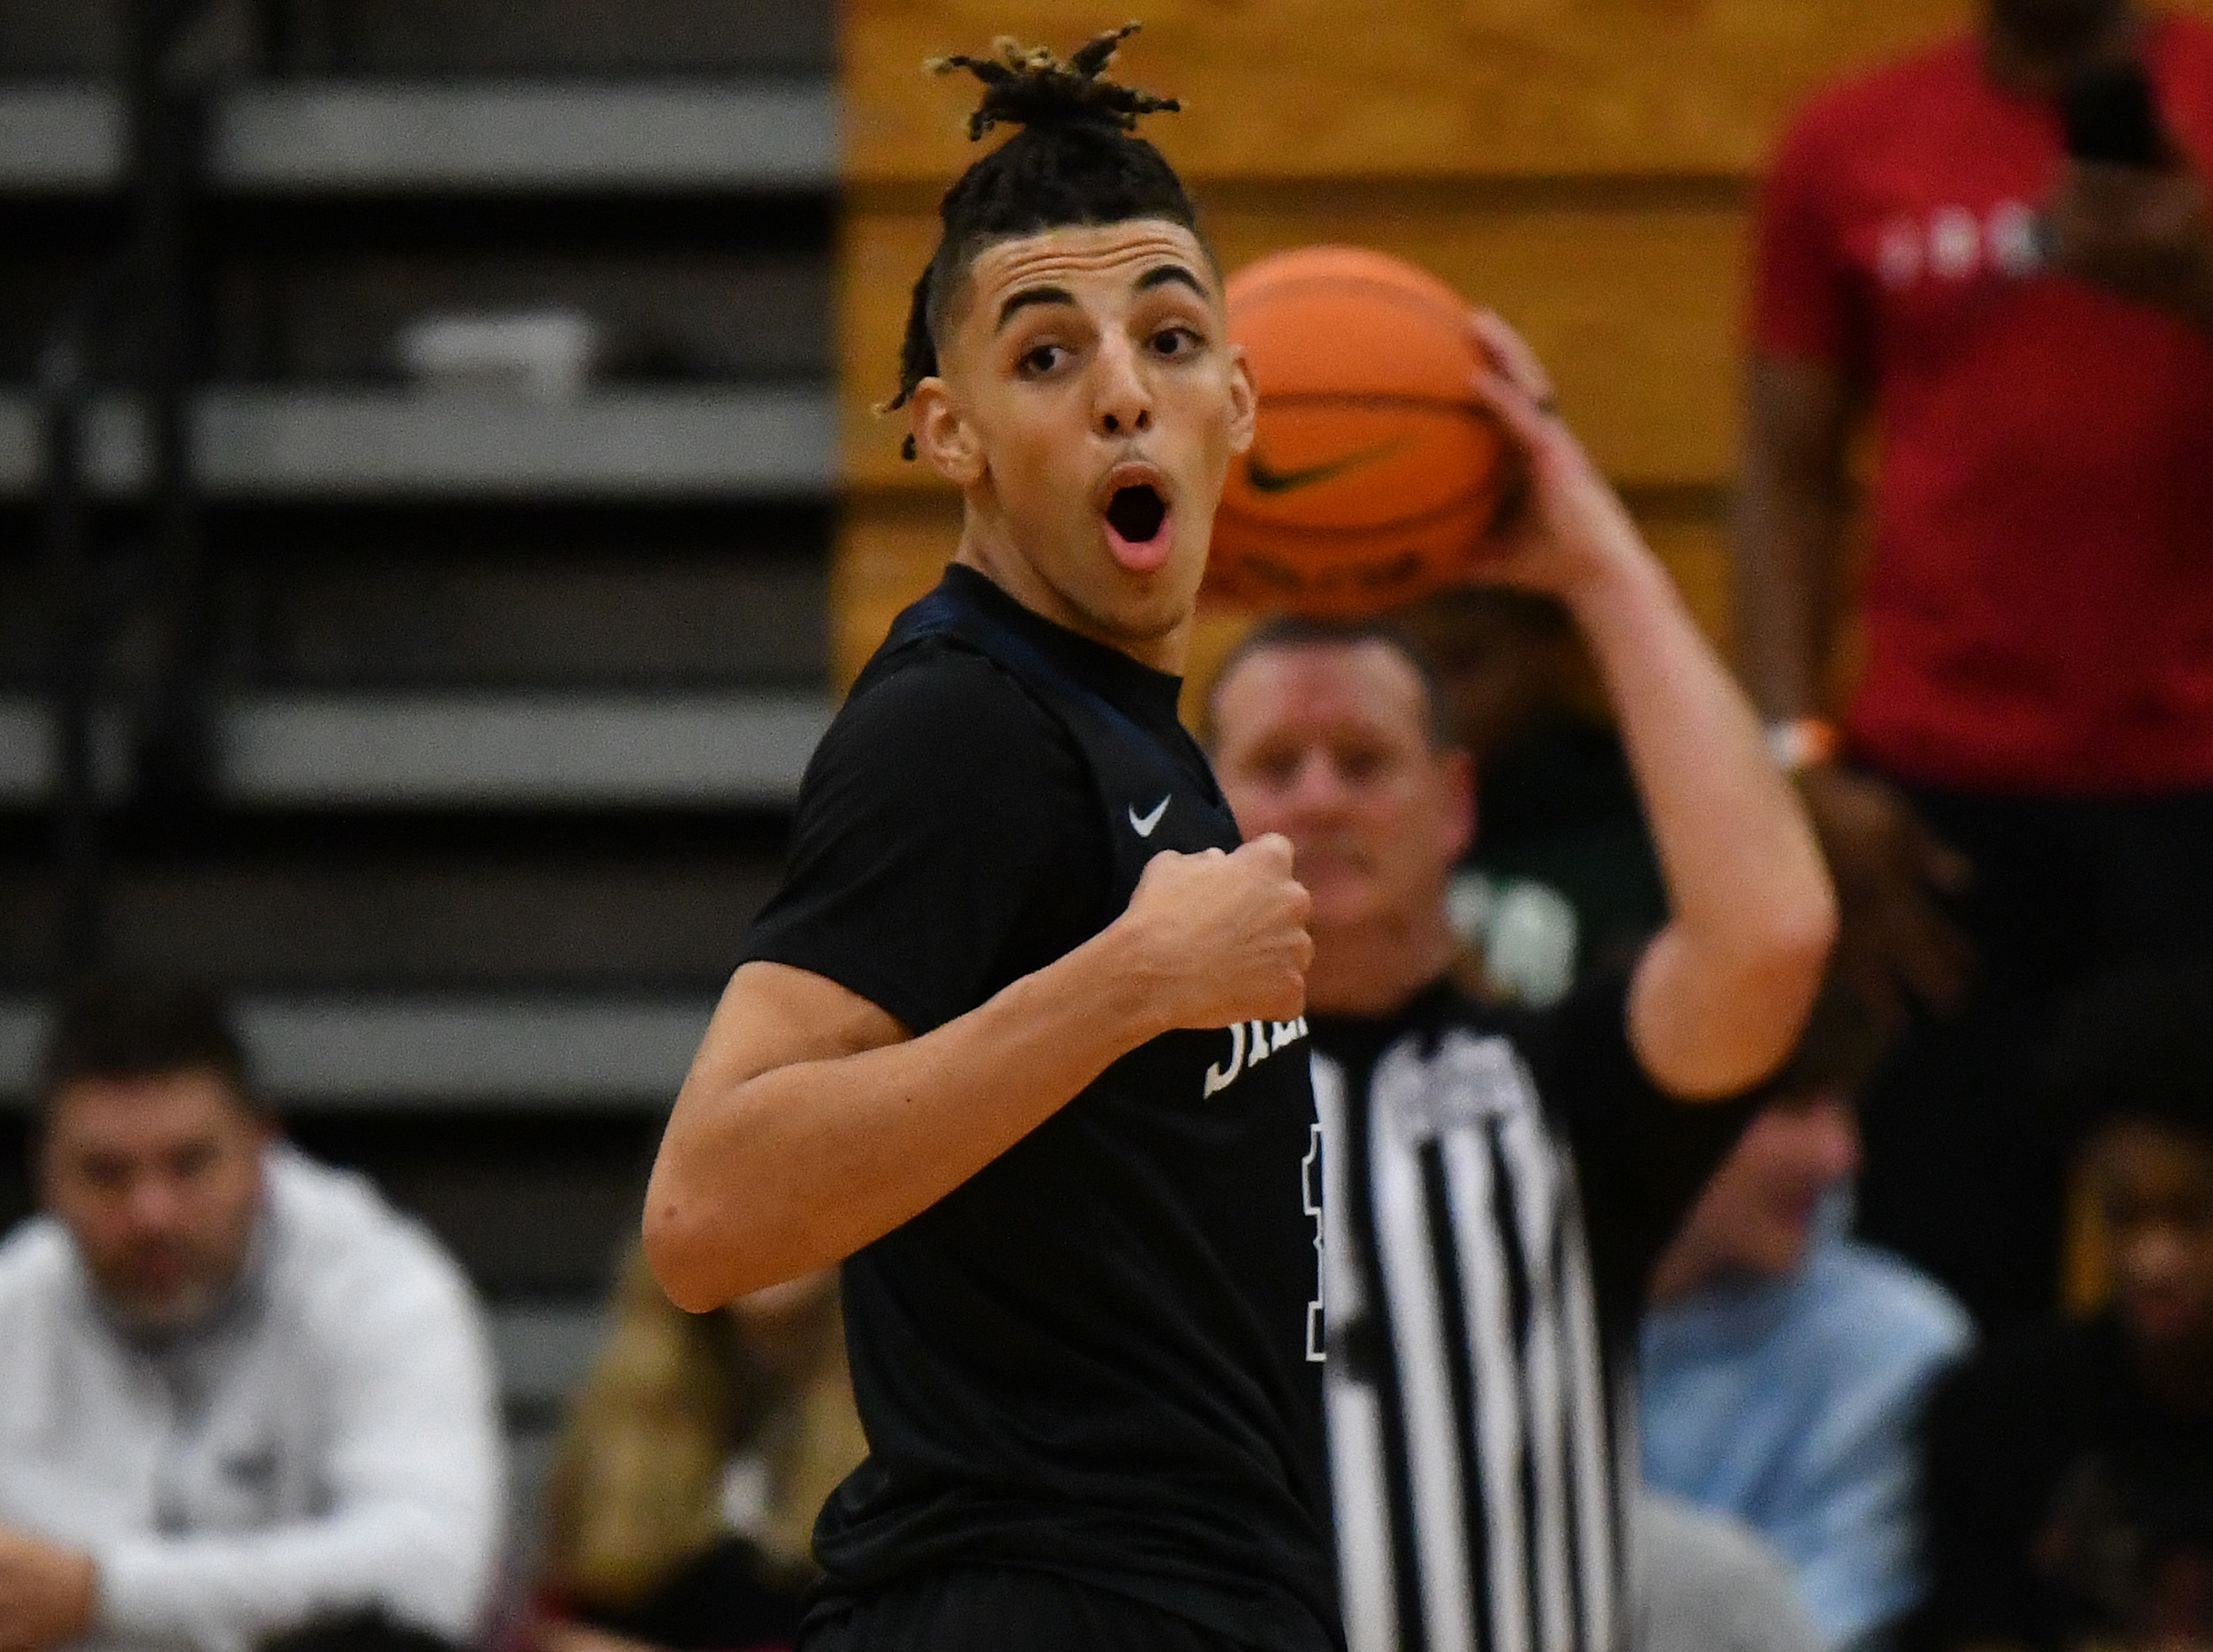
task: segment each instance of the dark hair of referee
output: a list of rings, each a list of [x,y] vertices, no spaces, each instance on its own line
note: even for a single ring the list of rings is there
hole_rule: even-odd
[[[1431,752],[1443,752],[1461,744],[1452,722],[1451,707],[1439,674],[1427,651],[1401,623],[1388,616],[1334,617],[1283,615],[1263,620],[1243,634],[1217,666],[1205,710],[1205,734],[1211,752],[1214,743],[1216,715],[1220,690],[1244,661],[1257,655],[1279,650],[1318,647],[1356,648],[1366,644],[1378,645],[1397,655],[1413,673],[1418,683],[1425,732]]]

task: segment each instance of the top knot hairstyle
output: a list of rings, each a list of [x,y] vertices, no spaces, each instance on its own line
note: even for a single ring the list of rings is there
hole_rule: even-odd
[[[994,242],[1064,227],[1101,225],[1142,219],[1164,219],[1197,233],[1197,215],[1182,184],[1159,151],[1133,132],[1143,115],[1179,110],[1179,102],[1101,78],[1122,42],[1140,26],[1135,21],[1094,37],[1064,63],[1049,51],[1000,38],[989,57],[955,56],[933,60],[925,67],[939,75],[966,70],[984,85],[984,98],[967,123],[971,140],[979,140],[1001,124],[1021,128],[1010,139],[973,163],[942,199],[940,245],[915,285],[902,350],[899,391],[881,410],[887,412],[905,405],[920,382],[938,372],[938,342],[948,305],[976,253]],[[917,456],[911,434],[901,449],[906,459]]]

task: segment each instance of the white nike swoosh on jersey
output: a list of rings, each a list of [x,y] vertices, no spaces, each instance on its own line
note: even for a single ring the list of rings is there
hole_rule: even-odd
[[[1146,816],[1139,817],[1133,804],[1128,807],[1129,824],[1140,837],[1149,839],[1163,816],[1171,797],[1165,796]]]

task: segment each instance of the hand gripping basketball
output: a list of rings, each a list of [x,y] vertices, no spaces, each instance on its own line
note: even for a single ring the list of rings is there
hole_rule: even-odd
[[[1126,925],[1152,998],[1152,1018],[1167,1028],[1212,1029],[1247,1020],[1289,1021],[1304,1012],[1305,973],[1314,952],[1307,930],[1311,898],[1292,875],[1292,849],[1288,839],[1271,834],[1227,854],[1213,849],[1192,856],[1164,851],[1148,864],[1120,924]]]
[[[1244,351],[1258,397],[1253,445],[1229,473],[1212,530],[1208,577],[1224,592],[1259,606],[1322,614],[1366,615],[1401,607],[1466,575],[1515,468],[1502,432],[1469,386],[1482,359],[1467,328],[1467,301],[1434,275],[1378,251],[1349,246],[1308,246],[1261,258],[1230,278],[1226,293],[1230,336]]]
[[[1550,377],[1531,348],[1496,313],[1479,310],[1468,320],[1469,330],[1482,359],[1472,383],[1473,392],[1507,433],[1523,457],[1522,491],[1509,517],[1495,524],[1489,554],[1473,572],[1481,582],[1515,585],[1564,598],[1594,567],[1611,560],[1649,556],[1629,513],[1557,411]]]

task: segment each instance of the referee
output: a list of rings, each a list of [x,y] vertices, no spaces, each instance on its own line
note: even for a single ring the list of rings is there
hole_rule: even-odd
[[[1627,1524],[1637,1482],[1627,1368],[1646,1275],[1748,1112],[1711,1103],[1756,1086],[1790,1052],[1819,980],[1833,929],[1833,902],[1811,835],[1755,720],[1620,506],[1551,409],[1542,370],[1514,336],[1485,316],[1474,324],[1489,363],[1480,390],[1525,453],[1531,488],[1513,533],[1491,554],[1489,574],[1563,600],[1595,655],[1621,728],[1666,879],[1671,917],[1627,978],[1600,979],[1550,1014],[1510,1013],[1482,1001],[1446,914],[1446,883],[1474,827],[1469,758],[1452,748],[1433,683],[1408,645],[1386,629],[1280,622],[1250,637],[1220,675],[1212,699],[1213,757],[1243,827],[1288,834],[1314,904],[1308,997],[1326,1165],[1329,1432],[1348,1639],[1356,1652],[1613,1652],[1628,1639]]]
[[[872,1454],[827,1503],[815,1536],[826,1582],[802,1634],[806,1652],[945,1647],[1007,1652],[1326,1652],[1339,1644],[1321,1419],[1318,1163],[1303,1014],[1307,901],[1281,839],[1245,843],[1176,707],[1194,605],[1227,467],[1250,441],[1253,395],[1240,354],[1226,341],[1220,281],[1182,187],[1157,151],[1126,129],[1159,102],[1099,78],[1118,34],[1061,63],[1011,49],[973,67],[987,89],[973,130],[1022,124],[948,192],[941,245],[917,287],[902,373],[913,451],[963,492],[964,527],[942,584],[898,620],[816,752],[803,785],[785,883],[755,925],[668,1123],[646,1199],[646,1254],[673,1299],[694,1311],[840,1260],[855,1390]]]

